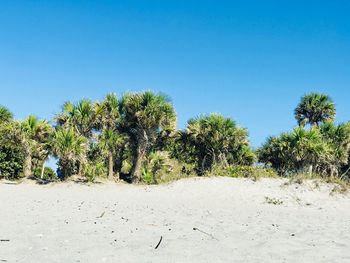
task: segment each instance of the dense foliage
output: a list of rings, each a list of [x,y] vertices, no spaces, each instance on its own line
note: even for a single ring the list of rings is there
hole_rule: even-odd
[[[22,177],[23,171],[24,157],[23,148],[14,141],[11,134],[14,134],[18,127],[14,122],[12,113],[6,108],[0,105],[0,178],[11,179],[11,180],[18,179]]]
[[[181,155],[188,156],[188,160],[196,163],[196,168],[199,174],[202,174],[211,169],[215,165],[227,166],[232,165],[252,165],[255,159],[255,155],[249,146],[248,135],[246,129],[238,127],[232,119],[226,118],[219,114],[211,114],[189,120],[186,130],[182,132],[179,138],[180,147],[178,147],[176,155],[180,158]]]
[[[308,124],[312,126],[317,126],[321,123],[334,120],[336,113],[336,109],[334,103],[329,96],[322,94],[316,93],[312,93],[304,96],[295,110],[295,117],[299,125],[303,127]]]
[[[336,176],[344,178],[348,174],[350,147],[350,123],[340,124],[338,125],[333,122],[335,117],[336,111],[334,103],[327,95],[313,93],[305,96],[301,99],[301,103],[296,108],[295,113],[299,126],[290,132],[284,133],[279,136],[273,137],[269,137],[266,142],[258,151],[259,161],[275,169],[280,175],[289,175],[297,173],[308,173],[309,175],[316,174],[324,176]],[[308,123],[310,128],[305,127]]]
[[[166,95],[146,91],[137,93],[127,93],[119,98],[113,93],[107,95],[104,100],[96,102],[85,99],[75,102],[65,102],[61,112],[54,116],[52,124],[45,120],[41,120],[34,116],[30,116],[21,121],[13,119],[13,114],[6,108],[0,105],[0,178],[17,179],[24,177],[32,177],[42,180],[63,180],[73,175],[93,182],[96,178],[121,179],[131,182],[143,182],[149,184],[165,182],[179,178],[197,175],[225,175],[233,177],[267,177],[279,175],[285,176],[300,173],[305,173],[344,178],[349,176],[350,144],[350,123],[340,124],[334,123],[336,112],[335,104],[328,95],[313,93],[304,95],[294,111],[298,126],[291,131],[274,137],[269,137],[264,145],[254,152],[250,145],[247,130],[238,126],[234,120],[215,113],[190,119],[184,130],[176,130],[176,113],[172,103]],[[56,158],[58,166],[57,173],[44,165],[50,156]]]
[[[11,179],[11,180],[15,179],[19,179],[21,176],[23,168],[23,161],[24,157],[22,153],[21,148],[14,145],[9,144],[5,145],[3,143],[0,147],[0,178]]]

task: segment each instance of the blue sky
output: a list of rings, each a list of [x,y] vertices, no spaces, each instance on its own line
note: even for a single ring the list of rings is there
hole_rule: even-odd
[[[81,98],[102,99],[107,92],[121,94],[126,91],[152,90],[164,92],[170,96],[177,109],[180,129],[184,127],[188,119],[202,113],[219,112],[234,119],[242,126],[248,128],[253,146],[258,146],[269,136],[291,129],[295,124],[293,110],[303,94],[312,91],[328,93],[337,103],[339,123],[350,120],[350,1],[207,1],[203,0],[151,1],[11,1],[0,1],[0,103],[10,108],[17,118],[23,118],[30,113],[49,120],[66,100],[76,101]]]

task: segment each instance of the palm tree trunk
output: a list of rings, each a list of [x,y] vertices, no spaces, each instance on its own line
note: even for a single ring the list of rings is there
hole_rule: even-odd
[[[123,165],[123,157],[124,145],[123,148],[118,152],[115,162],[115,170],[118,174],[120,179],[121,170]]]
[[[313,164],[309,165],[309,169],[308,174],[309,172],[309,177],[312,177],[313,171],[313,165],[311,165]]]
[[[41,178],[42,180],[44,176],[45,166],[45,161],[43,161],[41,172]]]
[[[82,171],[81,162],[78,162],[78,163],[77,167],[78,165],[77,169],[78,169],[77,173],[78,177],[82,177],[81,176]]]
[[[214,165],[218,164],[218,160],[216,159],[218,159],[216,154],[213,150],[212,159],[213,157],[212,165]]]
[[[60,165],[62,168],[63,174],[63,178],[61,179],[64,179],[68,177],[69,176],[68,172],[69,174],[69,169],[68,164],[69,166],[69,161],[68,161],[64,159],[63,159],[60,164]]]
[[[202,160],[201,165],[201,169],[200,174],[203,175],[205,171],[206,167],[207,157],[207,155],[205,155]]]
[[[32,158],[31,153],[27,152],[25,157],[24,164],[24,176],[28,178],[29,177],[32,175],[32,170],[31,172],[32,166]]]
[[[146,152],[146,148],[141,145],[140,144],[137,148],[136,153],[134,160],[133,166],[131,170],[131,179],[132,183],[137,183],[141,181],[141,172],[142,166]]]
[[[157,177],[157,170],[154,166],[152,170],[153,182],[154,184],[158,184]]]
[[[110,152],[109,151],[108,160],[109,165],[108,176],[109,180],[113,180],[114,176],[113,172],[114,166],[113,154]]]

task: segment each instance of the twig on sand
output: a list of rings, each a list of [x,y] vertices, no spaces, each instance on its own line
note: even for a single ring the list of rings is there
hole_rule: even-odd
[[[101,215],[96,218],[102,218],[105,214],[105,210]]]
[[[155,248],[155,249],[159,249],[158,248],[161,243],[163,238],[161,237],[163,236],[161,236],[159,241]]]
[[[218,241],[220,241],[211,234],[201,230],[195,227],[193,229],[194,231],[198,231],[206,235],[212,237],[210,238],[217,240]]]
[[[8,239],[0,239],[0,242],[10,242],[10,240]]]

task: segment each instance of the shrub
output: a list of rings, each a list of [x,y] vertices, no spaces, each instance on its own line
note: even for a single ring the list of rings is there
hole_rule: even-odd
[[[23,160],[24,158],[22,150],[18,147],[13,145],[3,145],[1,146],[0,147],[0,179],[5,178],[3,179],[15,180],[20,179],[23,175],[22,176],[23,168]]]
[[[107,169],[104,162],[100,161],[96,162],[87,162],[83,167],[83,173],[86,178],[89,182],[94,182],[97,177],[107,177]]]
[[[142,171],[142,181],[147,184],[152,184],[165,183],[169,182],[194,175],[194,165],[187,164],[177,161],[179,160],[169,158],[169,153],[165,151],[158,151],[150,154],[144,164]]]
[[[349,191],[350,187],[350,181],[346,178],[340,178],[336,176],[325,176],[321,174],[313,173],[312,175],[303,173],[296,173],[289,176],[289,180],[286,184],[286,185],[295,184],[302,184],[306,181],[309,180],[313,180],[314,183],[317,188],[319,187],[319,183],[323,183],[332,184],[334,185],[333,191],[332,189],[331,194],[338,193],[345,193]]]
[[[170,159],[170,162],[172,166],[172,170],[166,173],[163,173],[158,176],[158,183],[168,183],[174,181],[179,180],[183,178],[188,178],[192,177],[197,176],[196,172],[195,171],[195,165],[193,164],[189,164],[182,162],[179,161],[175,159]]]
[[[150,153],[146,160],[142,169],[142,181],[146,183],[147,184],[157,184],[157,180],[160,174],[164,173],[168,173],[171,172],[172,168],[173,168],[170,162],[170,160],[167,152],[157,151],[158,152],[154,152]]]
[[[222,166],[215,166],[211,171],[206,174],[208,176],[224,176],[238,178],[238,177],[249,178],[254,178],[254,179],[270,177],[277,177],[278,175],[273,169],[269,169],[260,167],[250,166],[230,166],[226,167]]]

